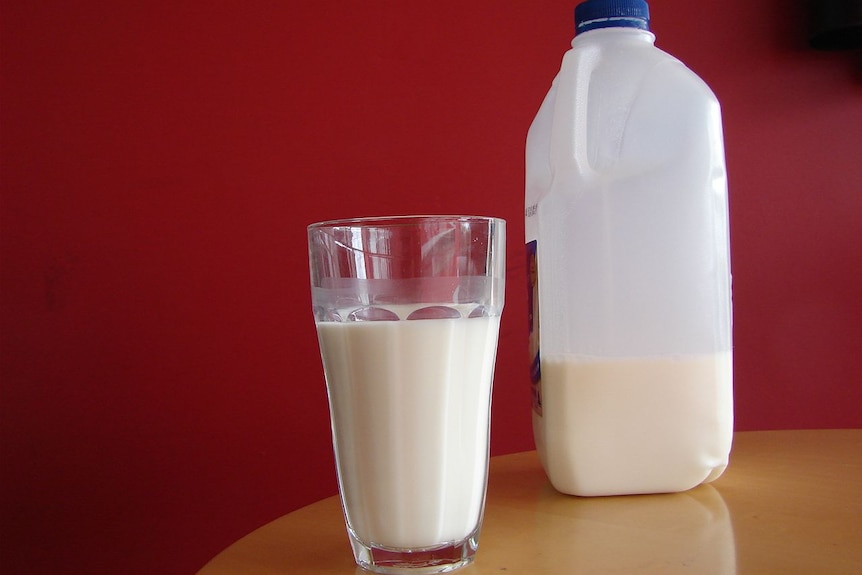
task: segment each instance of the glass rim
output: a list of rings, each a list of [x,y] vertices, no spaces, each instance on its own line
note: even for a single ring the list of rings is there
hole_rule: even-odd
[[[413,225],[420,223],[439,221],[464,222],[476,222],[501,223],[505,225],[506,220],[500,217],[475,215],[438,214],[414,215],[371,216],[326,220],[310,224],[306,227],[310,231],[319,229],[361,227],[396,227]]]

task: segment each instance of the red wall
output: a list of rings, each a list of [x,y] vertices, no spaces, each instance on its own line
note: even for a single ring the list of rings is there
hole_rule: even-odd
[[[469,212],[503,216],[509,220],[509,283],[495,387],[492,448],[495,454],[530,449],[522,213],[523,151],[526,130],[570,42],[572,2],[284,2],[3,2],[0,112],[2,207],[2,393],[0,397],[2,537],[0,564],[4,573],[190,573],[240,535],[299,506],[336,492],[324,386],[309,306],[304,229],[309,222],[327,218],[394,213]],[[806,48],[803,3],[657,0],[651,3],[659,45],[682,59],[712,85],[724,106],[731,193],[735,317],[737,429],[862,426],[862,166],[862,58],[859,53],[817,53]]]

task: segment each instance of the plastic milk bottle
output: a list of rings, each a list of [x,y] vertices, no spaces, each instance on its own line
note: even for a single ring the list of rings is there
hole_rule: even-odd
[[[526,234],[529,280],[534,437],[544,469],[556,490],[574,495],[605,495],[683,491],[718,477],[727,466],[733,427],[731,296],[727,185],[719,103],[709,87],[680,61],[655,47],[644,0],[588,0],[575,8],[576,36],[529,131],[526,149]]]

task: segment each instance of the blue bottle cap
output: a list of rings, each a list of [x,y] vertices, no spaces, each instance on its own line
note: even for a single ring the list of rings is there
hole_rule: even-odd
[[[588,0],[578,5],[575,9],[575,16],[576,34],[599,28],[616,27],[625,27],[649,30],[649,8],[646,0]]]

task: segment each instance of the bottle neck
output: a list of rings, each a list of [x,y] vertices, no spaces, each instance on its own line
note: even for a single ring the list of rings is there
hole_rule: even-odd
[[[585,42],[602,41],[644,42],[650,44],[654,44],[655,40],[655,35],[650,31],[627,27],[608,27],[604,28],[598,28],[579,33],[575,37],[572,41],[572,48]]]

